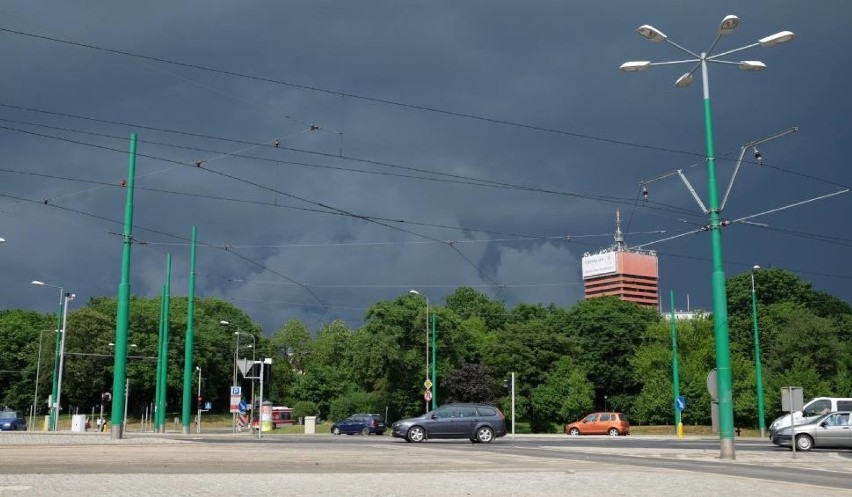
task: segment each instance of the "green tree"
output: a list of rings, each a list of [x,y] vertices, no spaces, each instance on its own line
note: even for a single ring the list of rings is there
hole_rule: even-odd
[[[562,357],[555,363],[542,384],[533,390],[531,399],[534,409],[541,417],[562,422],[575,420],[581,417],[593,409],[594,395],[594,385],[587,377],[586,372],[569,357]]]
[[[652,324],[660,322],[661,318],[655,309],[641,306],[631,302],[622,301],[615,297],[605,297],[580,301],[561,318],[561,325],[572,341],[579,346],[581,364],[595,385],[595,406],[603,406],[603,396],[607,395],[613,408],[629,412],[632,406],[633,398],[641,390],[641,383],[631,370],[630,359],[643,341],[647,327]]]

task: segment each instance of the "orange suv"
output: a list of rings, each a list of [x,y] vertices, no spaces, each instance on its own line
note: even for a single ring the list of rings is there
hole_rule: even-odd
[[[611,436],[628,435],[630,432],[630,425],[625,415],[617,412],[601,412],[591,414],[576,422],[568,424],[564,427],[564,432],[569,435],[579,435],[606,434]]]

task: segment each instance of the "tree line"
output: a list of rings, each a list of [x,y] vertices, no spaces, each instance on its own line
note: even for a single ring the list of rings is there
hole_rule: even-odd
[[[671,325],[655,310],[611,297],[578,302],[570,308],[525,303],[512,308],[468,287],[458,289],[428,311],[435,315],[437,380],[437,404],[454,401],[491,402],[508,414],[510,399],[504,380],[515,372],[516,416],[540,432],[552,431],[595,410],[611,409],[626,413],[633,424],[673,424]],[[240,357],[273,358],[270,382],[264,395],[277,405],[293,406],[296,416],[317,415],[325,419],[339,419],[355,412],[377,412],[393,420],[425,412],[427,309],[423,298],[408,293],[370,305],[360,329],[335,320],[314,331],[295,318],[268,334],[232,303],[213,298],[196,298],[194,366],[202,368],[202,396],[213,403],[214,411],[227,412],[236,346],[234,331],[240,331]],[[806,396],[852,395],[852,309],[847,302],[811,288],[810,284],[782,269],[760,269],[755,276],[767,422],[780,413],[780,387],[803,386]],[[102,394],[111,388],[117,299],[99,296],[68,313],[65,370],[62,390],[63,412],[98,409]],[[46,414],[53,373],[56,316],[17,309],[0,311],[0,398],[3,404],[25,411],[32,405],[38,372],[39,414]],[[739,426],[757,426],[757,411],[750,273],[734,276],[727,281],[735,423]],[[710,399],[706,384],[707,373],[716,366],[712,315],[677,321],[680,391],[687,399],[684,424],[710,424]],[[160,299],[131,299],[127,372],[130,385],[128,416],[139,416],[154,398]],[[181,411],[187,299],[170,299],[167,411]],[[244,392],[250,391],[250,383],[240,380]]]

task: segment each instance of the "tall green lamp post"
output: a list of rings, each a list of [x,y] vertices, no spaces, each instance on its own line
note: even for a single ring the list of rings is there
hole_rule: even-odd
[[[794,39],[796,35],[789,31],[782,31],[763,38],[754,43],[713,55],[713,51],[721,37],[735,30],[739,23],[739,17],[729,14],[720,23],[716,37],[708,50],[699,54],[683,47],[671,40],[661,31],[650,25],[641,25],[636,32],[644,38],[653,42],[664,42],[689,55],[689,59],[660,62],[644,61],[630,61],[622,64],[619,69],[624,72],[639,72],[658,65],[694,64],[692,68],[676,80],[675,87],[682,88],[689,86],[693,80],[693,74],[700,68],[702,77],[708,181],[709,208],[705,211],[709,218],[712,254],[712,280],[714,332],[718,378],[720,444],[720,459],[735,459],[733,415],[732,386],[725,278],[722,259],[721,223],[716,176],[712,118],[708,74],[708,63],[735,65],[745,71],[761,71],[767,67],[763,62],[752,60],[728,61],[721,58],[757,46],[768,47],[785,43]]]
[[[755,363],[756,379],[756,385],[758,408],[758,421],[762,439],[765,438],[765,434],[766,428],[765,423],[764,398],[762,372],[760,353],[760,348],[757,309],[756,288],[754,274],[761,266],[755,265],[751,272],[751,289],[753,322]]]

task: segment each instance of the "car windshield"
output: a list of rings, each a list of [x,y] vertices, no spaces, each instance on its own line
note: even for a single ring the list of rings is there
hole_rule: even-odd
[[[8,410],[2,410],[4,411],[0,411],[0,418],[15,418],[20,417],[16,411]]]

